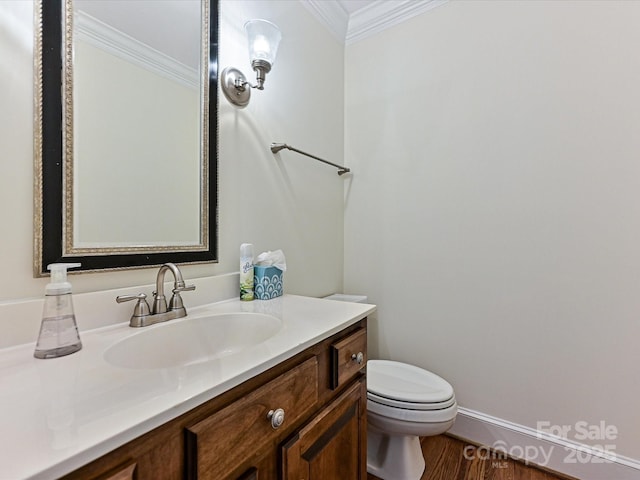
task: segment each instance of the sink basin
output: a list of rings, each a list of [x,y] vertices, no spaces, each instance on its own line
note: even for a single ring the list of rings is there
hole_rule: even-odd
[[[191,365],[234,354],[263,342],[275,335],[283,327],[280,319],[269,315],[254,313],[228,313],[190,319],[172,320],[165,323],[152,326],[120,341],[108,348],[104,355],[107,362],[116,366],[134,369],[163,369]]]

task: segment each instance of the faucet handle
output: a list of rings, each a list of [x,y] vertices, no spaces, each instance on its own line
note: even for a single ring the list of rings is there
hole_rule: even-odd
[[[147,294],[142,293],[135,295],[124,295],[116,297],[116,302],[121,303],[134,300],[137,300],[132,317],[142,317],[150,315],[150,308],[146,300]]]
[[[185,291],[192,291],[196,289],[196,286],[194,285],[182,285],[184,286],[179,286],[175,287],[172,291],[174,294]]]

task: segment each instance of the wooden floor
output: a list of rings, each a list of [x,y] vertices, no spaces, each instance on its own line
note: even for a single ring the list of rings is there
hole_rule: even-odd
[[[426,468],[421,480],[566,480],[568,477],[554,475],[539,469],[500,455],[495,451],[490,456],[484,448],[475,456],[477,447],[449,436],[441,435],[422,438],[422,448],[426,463]],[[375,476],[368,474],[368,480],[378,480]]]

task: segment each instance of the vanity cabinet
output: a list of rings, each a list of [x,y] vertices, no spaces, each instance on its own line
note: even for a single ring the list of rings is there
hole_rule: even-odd
[[[126,444],[68,475],[64,479],[129,480],[194,479],[203,480],[303,480],[366,480],[366,318],[339,332],[179,417]]]

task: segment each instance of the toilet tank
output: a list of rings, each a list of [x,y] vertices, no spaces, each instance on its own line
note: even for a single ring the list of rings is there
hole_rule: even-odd
[[[340,301],[359,303],[367,303],[367,296],[363,295],[352,295],[337,293],[330,295],[322,298],[331,300]]]

